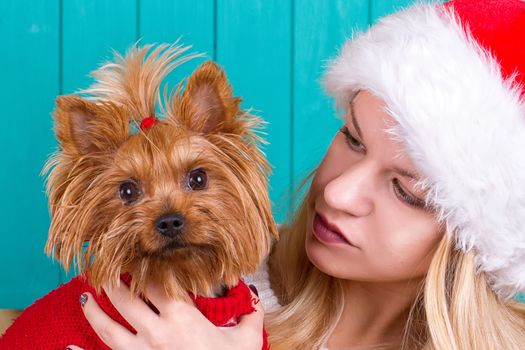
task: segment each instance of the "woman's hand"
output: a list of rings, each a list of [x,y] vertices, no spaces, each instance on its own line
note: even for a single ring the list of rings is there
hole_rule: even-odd
[[[159,316],[141,299],[137,297],[132,298],[129,288],[122,282],[119,287],[111,288],[104,288],[111,302],[120,313],[138,333],[134,334],[108,316],[98,305],[90,293],[86,293],[87,299],[83,307],[84,315],[97,334],[106,345],[115,350],[150,349],[186,349],[197,350],[220,349],[249,349],[260,350],[263,344],[262,333],[264,312],[258,297],[252,293],[255,311],[251,314],[242,316],[238,325],[233,327],[216,327],[199,312],[194,306],[184,302],[169,299],[157,285],[149,285],[146,291],[150,300],[160,312]],[[72,344],[69,349],[81,349]]]

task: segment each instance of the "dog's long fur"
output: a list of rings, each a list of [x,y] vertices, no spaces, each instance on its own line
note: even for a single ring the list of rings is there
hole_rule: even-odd
[[[88,276],[90,283],[99,291],[103,284],[116,285],[122,272],[131,272],[131,290],[138,295],[144,293],[146,283],[151,281],[162,284],[169,296],[187,299],[187,290],[196,295],[211,295],[222,286],[230,287],[237,283],[240,275],[253,272],[268,253],[273,238],[277,238],[277,230],[272,217],[267,187],[269,166],[258,145],[262,142],[257,132],[263,122],[240,108],[240,98],[235,97],[223,71],[213,62],[205,62],[190,76],[184,89],[182,82],[170,92],[160,84],[172,69],[194,56],[184,56],[185,47],[161,45],[157,46],[133,47],[124,57],[117,55],[116,60],[103,66],[93,74],[97,82],[81,94],[59,97],[54,115],[56,135],[60,145],[58,152],[50,158],[44,170],[48,175],[47,187],[52,218],[46,252],[54,255],[67,268],[73,265]],[[161,215],[175,212],[185,218],[184,230],[174,241],[162,236],[155,228],[155,222]],[[193,190],[188,184],[190,173],[196,169],[203,169],[209,179],[205,189]],[[130,204],[122,199],[121,186],[136,186],[139,199]],[[138,127],[143,119],[156,116],[161,121],[147,130]]]

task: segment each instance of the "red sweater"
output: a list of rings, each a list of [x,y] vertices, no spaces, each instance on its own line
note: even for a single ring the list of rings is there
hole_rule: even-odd
[[[98,297],[95,291],[86,281],[84,277],[77,277],[62,285],[34,303],[22,313],[0,339],[0,350],[35,350],[61,350],[72,344],[77,345],[87,350],[110,349],[98,337],[84,317],[79,301],[80,295],[84,292],[90,292],[102,309],[112,318],[130,330],[137,333],[113,306],[104,291]],[[226,296],[218,298],[208,298],[200,297],[192,298],[197,308],[216,326],[232,326],[236,324],[240,316],[254,311],[251,294],[247,287],[241,279],[238,285],[227,292]],[[265,330],[263,328],[263,350],[269,349]]]

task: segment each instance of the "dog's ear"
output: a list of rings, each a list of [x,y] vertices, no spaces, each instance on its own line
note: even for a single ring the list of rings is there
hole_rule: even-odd
[[[66,153],[76,155],[84,155],[92,152],[109,151],[116,148],[127,139],[129,130],[127,115],[123,109],[110,102],[95,102],[84,99],[75,95],[70,95],[66,96],[59,96],[56,101],[56,108],[54,112],[55,126],[55,133],[62,149]]]
[[[240,106],[241,98],[232,96],[232,89],[223,70],[215,63],[211,61],[207,61],[199,66],[188,79],[185,89],[180,100],[175,102],[179,104],[176,109],[178,112],[177,118],[181,118],[184,125],[193,131],[205,133],[213,133],[220,132],[235,133],[240,126],[235,117],[240,111]]]

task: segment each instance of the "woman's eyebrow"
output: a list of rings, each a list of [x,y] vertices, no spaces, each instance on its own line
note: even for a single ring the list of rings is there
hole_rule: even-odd
[[[355,128],[359,136],[363,143],[365,142],[365,141],[362,135],[361,129],[357,121],[357,119],[355,115],[355,111],[353,101],[353,99],[350,103],[350,115]],[[420,177],[417,173],[411,172],[401,168],[395,166],[391,168],[402,176],[412,179],[417,181],[421,178]]]
[[[355,128],[360,138],[363,142],[365,141],[362,135],[361,129],[359,125],[355,116],[355,114],[353,100],[350,103],[350,114]]]
[[[397,167],[395,167],[395,166],[391,168],[402,176],[410,178],[417,181],[420,177],[416,174],[408,171],[404,169]]]

